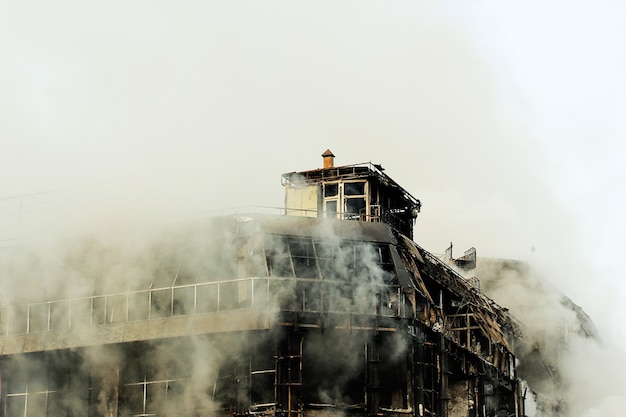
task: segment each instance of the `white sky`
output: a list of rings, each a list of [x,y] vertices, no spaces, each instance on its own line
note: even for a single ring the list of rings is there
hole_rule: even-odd
[[[606,338],[625,342],[626,296],[624,193],[626,83],[625,4],[617,1],[436,2],[396,1],[299,2],[266,0],[230,2],[138,2],[0,2],[0,191],[0,238],[9,239],[41,218],[62,228],[82,222],[114,224],[165,213],[182,215],[245,205],[282,206],[281,172],[319,168],[323,150],[331,148],[339,165],[369,161],[383,164],[389,174],[424,203],[417,223],[415,241],[433,252],[442,252],[452,240],[456,255],[473,245],[481,256],[528,259],[537,264],[550,280],[590,313]]]

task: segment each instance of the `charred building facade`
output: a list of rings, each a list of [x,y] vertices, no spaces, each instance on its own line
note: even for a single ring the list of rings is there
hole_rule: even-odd
[[[375,416],[417,416],[463,417],[524,416],[524,405],[511,346],[517,328],[507,312],[431,254],[413,242],[412,227],[421,203],[371,163],[334,167],[332,152],[325,152],[324,169],[284,174],[285,216],[242,214],[214,218],[171,228],[143,244],[119,248],[105,240],[89,238],[73,244],[63,258],[63,276],[76,278],[86,285],[50,289],[43,295],[28,294],[4,304],[0,312],[0,416],[187,416],[270,415],[290,417]]]

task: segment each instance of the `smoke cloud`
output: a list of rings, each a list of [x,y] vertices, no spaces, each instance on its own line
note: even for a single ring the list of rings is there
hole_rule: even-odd
[[[16,251],[1,250],[6,262],[1,278],[3,302],[24,300],[24,288],[41,288],[41,298],[79,296],[90,293],[95,275],[101,278],[103,290],[117,289],[151,271],[157,258],[147,249],[157,237],[130,237],[122,231],[175,219],[188,219],[226,208],[250,205],[283,206],[279,173],[320,167],[322,150],[332,148],[339,165],[371,160],[384,164],[387,173],[424,202],[415,229],[417,243],[431,251],[442,251],[452,240],[457,248],[477,247],[481,255],[528,260],[549,281],[583,307],[596,322],[604,351],[583,362],[602,365],[604,358],[618,358],[626,337],[622,331],[623,270],[614,264],[623,245],[622,204],[612,184],[624,177],[619,171],[622,141],[615,140],[623,127],[613,120],[624,102],[616,100],[606,114],[602,111],[608,93],[623,97],[623,83],[606,81],[602,88],[585,93],[609,78],[602,71],[605,56],[620,58],[611,29],[616,15],[604,22],[600,8],[576,20],[576,8],[532,4],[520,13],[518,33],[536,40],[530,47],[542,51],[506,65],[495,63],[485,39],[499,39],[500,51],[524,49],[495,29],[516,24],[497,6],[472,8],[435,6],[418,2],[293,4],[281,1],[172,5],[161,2],[108,2],[106,7],[71,0],[60,4],[10,2],[0,7],[0,49],[5,57],[0,72],[0,239],[2,246],[30,243]],[[537,290],[532,297],[509,297],[529,288],[514,284],[493,296],[530,327],[533,322],[539,339],[574,318],[569,310],[560,307],[560,297]],[[588,412],[605,413],[621,399],[610,387],[622,386],[616,374],[615,385],[585,377],[598,402]],[[543,74],[537,89],[558,92],[548,100],[519,89],[518,67]],[[58,236],[78,236],[112,230],[104,240],[80,239],[59,248]],[[519,305],[536,299],[555,309],[545,313]],[[596,63],[581,81],[572,74],[584,61]],[[594,45],[595,23],[600,24],[607,41]],[[131,265],[114,263],[120,253],[136,260]],[[559,36],[540,37],[558,21]],[[587,352],[596,341],[572,343]],[[563,57],[564,66],[555,66],[554,56]],[[564,119],[568,129],[553,126]],[[563,352],[562,362],[575,354]],[[201,267],[219,269],[197,260]],[[574,401],[583,401],[584,395],[570,397]],[[530,20],[537,30],[527,31]]]
[[[479,276],[482,290],[500,304],[507,307],[520,324],[523,335],[521,343],[516,343],[514,350],[518,359],[518,376],[528,382],[530,388],[535,391],[536,410],[532,410],[532,402],[529,403],[529,415],[545,417],[589,415],[619,416],[626,402],[623,393],[626,388],[626,378],[620,368],[615,366],[615,361],[621,354],[621,350],[603,340],[590,317],[559,290],[553,287],[536,269],[524,262],[508,260],[480,259],[474,273]]]

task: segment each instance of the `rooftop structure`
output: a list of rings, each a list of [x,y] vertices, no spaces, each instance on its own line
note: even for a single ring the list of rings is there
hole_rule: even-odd
[[[334,155],[329,149],[322,154],[324,167],[320,169],[282,174],[282,182],[285,189],[285,207],[287,215],[344,219],[371,222],[384,222],[392,226],[409,238],[413,239],[413,225],[421,207],[421,202],[384,173],[381,165],[366,163],[334,167]]]

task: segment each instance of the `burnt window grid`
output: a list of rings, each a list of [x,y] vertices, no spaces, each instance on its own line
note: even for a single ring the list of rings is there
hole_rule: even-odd
[[[186,270],[185,266],[181,258],[178,257],[170,262],[162,260],[158,269],[157,274],[151,285],[151,289],[149,293],[149,318],[158,318],[192,314],[196,313],[197,283],[200,273],[199,269]]]
[[[265,240],[264,244],[266,264],[268,273],[268,276],[281,277],[294,277],[295,275],[293,263],[286,236],[282,235],[268,235]]]
[[[61,368],[54,371],[50,368],[49,358],[45,357],[39,359],[25,368],[19,364],[18,372],[10,372],[8,380],[3,384],[5,413],[5,417],[38,417],[42,415],[60,415],[66,412],[65,408],[62,403],[60,395],[70,389],[69,382],[69,373]]]
[[[366,244],[361,242],[349,241],[341,241],[339,250],[343,252],[345,267],[349,270],[348,279],[349,279],[360,272],[362,266],[361,262],[365,254],[366,248]]]
[[[179,287],[196,284],[198,282],[201,270],[197,265],[192,267],[191,267],[181,260],[173,283],[173,287]]]
[[[124,384],[124,404],[129,416],[148,416],[161,411],[162,403],[168,399],[168,394],[173,391],[172,387],[181,383],[181,379],[171,379],[149,380],[145,376],[143,381]]]
[[[120,293],[118,294],[107,295],[105,299],[105,310],[106,314],[105,321],[107,323],[113,323],[124,322],[128,320],[128,293]]]
[[[274,386],[276,379],[276,359],[273,353],[275,347],[267,342],[260,345],[262,346],[252,346],[250,356],[250,409],[254,411],[261,409],[265,409],[276,405],[275,401]]]
[[[338,196],[339,192],[339,183],[337,182],[328,182],[323,184],[324,193],[324,197],[334,197]]]
[[[52,395],[57,393],[55,390],[44,390],[30,391],[27,385],[26,391],[24,392],[6,394],[5,399],[5,417],[41,417],[43,411],[48,415],[49,408],[52,408]]]
[[[156,289],[172,287],[174,284],[179,273],[182,261],[179,257],[161,257],[154,273],[152,281],[150,285],[150,289]]]
[[[266,261],[266,254],[264,242],[260,236],[257,235],[248,241],[247,251],[246,255],[248,259],[248,276],[269,276],[268,266]]]
[[[318,263],[317,254],[314,240],[310,238],[298,237],[288,237],[287,239],[294,269],[295,275],[298,279],[295,285],[296,297],[296,308],[307,311],[319,311],[321,308],[321,291],[319,282],[317,282],[321,275],[320,269]]]
[[[367,211],[367,195],[368,185],[367,181],[361,180],[356,180],[352,181],[344,181],[343,186],[343,210],[345,219],[366,221],[369,217]]]
[[[339,214],[340,187],[339,182],[332,182],[328,183],[323,183],[323,212],[325,218],[337,218]]]
[[[379,314],[386,316],[390,316],[394,317],[403,316],[403,312],[405,305],[402,293],[402,288],[398,285],[385,285],[387,286],[380,287],[378,295],[379,301]]]
[[[249,237],[239,237],[234,241],[236,250],[235,253],[234,263],[236,266],[236,277],[243,278],[254,276],[265,276],[269,275],[265,246],[263,240],[258,236]]]
[[[393,259],[392,260],[390,249],[388,244],[373,244],[372,247],[375,262],[380,265],[383,270],[393,272],[394,268]]]
[[[306,237],[288,237],[287,239],[289,252],[290,254],[294,271],[294,276],[298,278],[318,278],[321,276],[317,260],[317,255],[313,239]]]
[[[172,288],[172,315],[176,316],[194,314],[196,311],[196,299],[197,297],[196,292],[197,284],[192,284],[190,285],[179,285]]]
[[[98,325],[106,323],[106,296],[95,296],[91,297],[92,307],[92,325]]]
[[[149,293],[149,319],[158,318],[170,317],[172,314],[173,287],[168,288],[151,289]]]
[[[380,267],[383,272],[383,280],[386,284],[390,284],[397,281],[397,275],[394,264],[390,249],[389,244],[376,244],[372,246],[373,250],[374,262]]]
[[[339,249],[339,242],[330,240],[315,239],[314,244],[316,252],[321,279],[334,279],[337,275],[337,270],[336,265]]]

